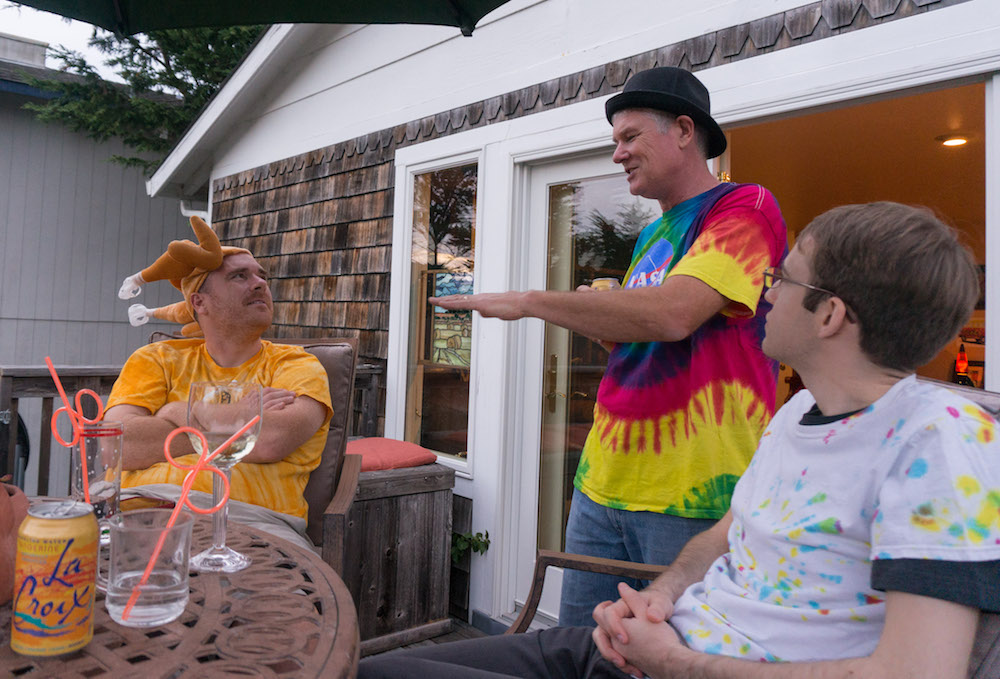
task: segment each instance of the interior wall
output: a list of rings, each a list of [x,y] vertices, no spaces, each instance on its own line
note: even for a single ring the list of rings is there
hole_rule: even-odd
[[[778,200],[789,229],[789,242],[817,215],[837,205],[885,200],[928,206],[957,228],[980,264],[985,264],[985,88],[982,82],[906,95],[730,129],[730,167],[733,181],[759,183],[770,189]],[[921,375],[948,380],[960,342],[957,337],[930,363],[917,371]],[[960,133],[969,140],[964,146],[944,148],[939,137]],[[983,345],[964,344],[971,362],[983,361]],[[779,384],[779,404],[784,400],[789,372],[783,369]],[[983,326],[983,311],[976,311],[969,324]]]
[[[885,100],[730,129],[731,170],[734,181],[762,183],[777,197],[791,233],[798,233],[814,216],[840,204],[887,200],[926,205],[942,214],[961,231],[981,264],[985,257],[985,183],[984,84],[975,84]],[[943,147],[936,137],[959,132],[965,134],[970,142],[960,147]]]

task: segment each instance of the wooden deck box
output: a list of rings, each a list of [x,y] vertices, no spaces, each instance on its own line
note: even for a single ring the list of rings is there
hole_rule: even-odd
[[[451,626],[448,610],[454,469],[436,463],[417,467],[361,473],[355,498],[347,519],[343,578],[356,604],[363,655],[380,652],[448,632]]]

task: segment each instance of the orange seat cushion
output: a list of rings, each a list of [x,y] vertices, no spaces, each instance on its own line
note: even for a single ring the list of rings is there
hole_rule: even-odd
[[[436,462],[437,456],[432,452],[413,443],[380,437],[370,437],[348,441],[345,453],[362,455],[362,464],[361,471],[375,471],[419,466]]]

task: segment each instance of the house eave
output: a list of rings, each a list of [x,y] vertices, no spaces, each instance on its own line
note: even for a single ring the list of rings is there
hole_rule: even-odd
[[[278,24],[270,27],[221,89],[205,108],[146,183],[147,194],[151,197],[170,197],[188,200],[206,200],[210,176],[211,160],[214,150],[263,91],[268,87],[294,50],[301,46],[316,27],[304,24]]]

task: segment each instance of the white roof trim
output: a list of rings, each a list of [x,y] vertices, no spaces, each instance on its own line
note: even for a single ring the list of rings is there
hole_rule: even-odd
[[[260,91],[272,81],[272,71],[281,68],[287,61],[287,51],[300,46],[314,27],[306,24],[276,24],[269,28],[255,47],[201,113],[146,184],[147,194],[152,197],[190,198],[209,181],[212,149],[230,129],[228,122],[241,115],[243,108],[252,105]]]
[[[245,119],[247,109],[260,102],[264,91],[277,80],[288,63],[324,29],[325,24],[276,24],[268,29],[255,47],[190,127],[146,184],[148,196],[211,201],[210,195],[196,195],[210,180],[218,144],[223,143],[235,124]],[[477,23],[478,29],[545,0],[512,0],[489,13]],[[341,24],[345,31],[357,30],[364,24]],[[443,39],[465,39],[450,32]]]

